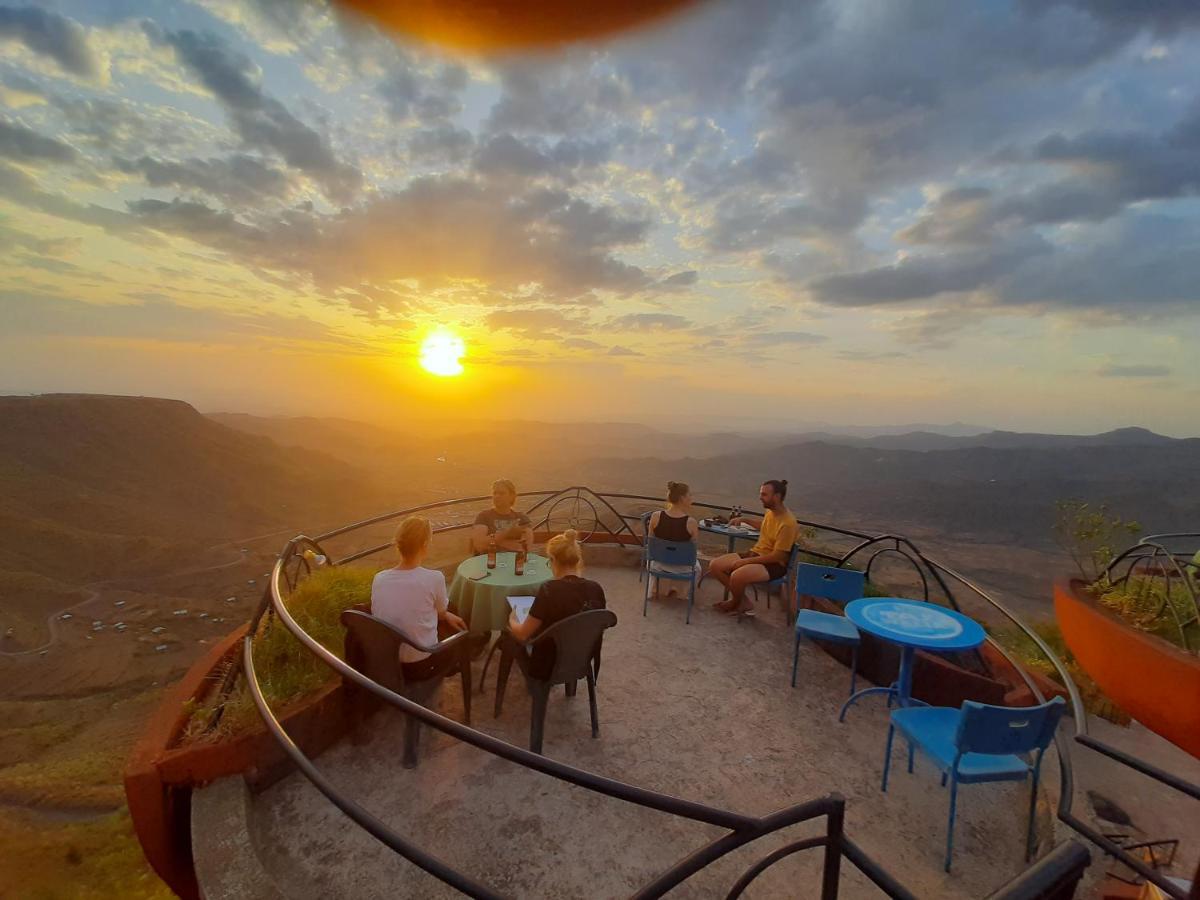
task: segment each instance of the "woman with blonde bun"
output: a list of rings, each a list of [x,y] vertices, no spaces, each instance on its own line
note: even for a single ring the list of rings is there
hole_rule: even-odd
[[[542,584],[524,621],[518,621],[515,612],[510,617],[507,629],[500,638],[500,651],[512,657],[526,674],[534,678],[547,678],[554,667],[555,649],[552,644],[541,644],[530,650],[524,644],[555,623],[583,611],[607,608],[603,589],[597,582],[581,577],[583,563],[581,547],[575,529],[550,538],[545,547],[555,578]]]
[[[675,543],[692,542],[697,540],[699,529],[698,521],[692,516],[692,497],[689,486],[685,483],[670,481],[668,485],[666,509],[657,511],[649,518],[648,531],[655,537]],[[686,574],[689,567],[683,566],[651,563],[650,568],[651,574],[658,571]],[[694,577],[698,578],[700,574],[700,565],[698,560],[693,569]],[[672,587],[667,597],[676,596],[678,592]],[[657,597],[658,585],[656,580],[655,591]]]

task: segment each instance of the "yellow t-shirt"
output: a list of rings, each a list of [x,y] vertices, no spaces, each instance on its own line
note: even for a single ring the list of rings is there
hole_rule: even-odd
[[[770,510],[766,511],[760,531],[760,538],[751,551],[757,556],[764,556],[778,551],[790,554],[791,549],[798,539],[799,527],[795,516],[786,509],[781,516]]]

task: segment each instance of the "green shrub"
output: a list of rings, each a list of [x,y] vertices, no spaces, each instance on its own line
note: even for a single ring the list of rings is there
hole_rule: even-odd
[[[1161,637],[1186,650],[1200,647],[1200,622],[1195,621],[1196,611],[1191,592],[1180,580],[1132,576],[1118,586],[1097,585],[1095,593],[1100,603],[1117,614],[1133,627]]]
[[[1088,712],[1121,725],[1128,725],[1130,716],[1109,699],[1080,666],[1069,649],[1057,623],[1051,619],[1033,623],[1032,629],[1049,647],[1063,664],[1078,690],[1085,708]],[[989,629],[992,637],[1014,657],[1017,662],[1030,672],[1036,672],[1062,685],[1063,681],[1057,669],[1032,638],[1018,627],[994,629]]]
[[[376,569],[346,566],[320,568],[300,583],[287,600],[287,608],[300,627],[321,644],[340,658],[344,658],[345,631],[339,620],[341,612],[353,606],[370,602],[371,585]],[[276,712],[318,691],[334,678],[333,671],[306,649],[274,615],[263,618],[254,637],[254,661],[256,674],[268,705]],[[215,740],[260,727],[260,718],[243,676],[239,675],[234,688],[222,699],[215,690],[203,703],[194,704],[184,735],[184,741]],[[211,726],[219,708],[221,714],[215,726]]]

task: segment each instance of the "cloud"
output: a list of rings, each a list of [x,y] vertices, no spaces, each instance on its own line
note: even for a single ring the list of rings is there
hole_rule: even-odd
[[[53,138],[47,137],[20,124],[0,119],[0,156],[21,162],[34,163],[44,162],[55,163],[70,163],[75,161],[78,155],[77,151],[71,146]]]
[[[293,183],[286,173],[256,158],[243,154],[235,154],[226,158],[201,159],[195,158],[182,161],[164,161],[145,156],[135,160],[117,159],[113,161],[119,171],[140,175],[150,187],[173,187],[185,190],[197,190],[236,206],[253,205],[265,199],[281,199],[287,196]]]
[[[910,256],[895,264],[857,272],[829,276],[815,280],[809,286],[812,297],[819,302],[832,306],[851,307],[880,305],[935,298],[942,294],[970,292],[990,285],[1018,264],[1036,254],[1049,252],[1049,245],[1039,239],[1011,244],[950,252],[946,254]]]
[[[595,350],[604,348],[601,343],[585,338],[572,337],[561,340],[561,345],[570,349],[589,350]]]
[[[1108,364],[1099,368],[1096,374],[1103,377],[1130,378],[1156,378],[1170,375],[1172,371],[1170,367],[1159,365],[1130,365]]]
[[[607,356],[628,357],[633,357],[642,356],[643,354],[620,345],[615,345],[608,350]]]
[[[535,308],[499,310],[490,313],[485,320],[488,327],[518,332],[527,339],[548,339],[563,333],[577,333],[586,329],[586,323],[577,318],[571,317],[556,309]]]
[[[437,126],[416,131],[412,133],[408,140],[408,148],[411,160],[420,163],[438,163],[444,166],[461,164],[469,157],[475,145],[475,139],[470,131],[447,124],[442,124]]]
[[[0,37],[17,40],[24,44],[29,50],[52,59],[63,71],[89,79],[95,79],[100,73],[100,64],[97,56],[89,44],[85,30],[75,21],[51,11],[32,6],[20,7],[0,6]]]
[[[144,229],[136,219],[126,213],[114,210],[95,204],[80,203],[60,193],[43,190],[35,180],[20,170],[0,163],[0,196],[20,205],[48,215],[99,228],[111,234],[134,239],[147,244],[159,243],[158,239]]]
[[[809,346],[825,342],[829,339],[824,335],[800,331],[779,331],[775,332],[763,332],[744,335],[741,339],[742,343],[751,346],[760,348],[789,345],[796,346]]]
[[[401,191],[374,196],[356,207],[328,214],[304,206],[286,210],[275,220],[258,217],[252,222],[195,201],[141,200],[129,204],[130,213],[147,227],[199,241],[250,267],[306,276],[324,290],[411,279],[430,289],[470,281],[480,291],[517,293],[525,286],[537,284],[546,298],[569,299],[596,288],[626,293],[646,286],[651,280],[641,269],[618,260],[613,251],[643,241],[648,222],[605,206],[596,206],[561,191],[534,190],[514,196],[500,188],[451,177],[428,177],[415,180]]]
[[[261,88],[261,70],[246,56],[233,51],[215,35],[187,30],[165,32],[148,22],[146,29],[152,40],[173,47],[178,58],[223,105],[235,131],[246,146],[276,152],[292,167],[312,177],[330,198],[342,202],[349,200],[362,185],[362,173],[357,168],[338,160],[325,137],[298,119],[279,101],[266,95]]]
[[[697,270],[691,269],[677,272],[658,281],[655,285],[655,289],[668,291],[685,289],[693,286],[698,282],[699,274]]]
[[[633,313],[614,318],[607,324],[611,328],[634,331],[647,330],[681,330],[691,327],[691,321],[685,317],[677,314],[657,313]]]
[[[463,109],[460,95],[468,83],[467,71],[458,64],[444,64],[433,77],[421,70],[398,48],[399,57],[393,61],[388,72],[378,84],[377,92],[384,101],[388,114],[394,121],[403,122],[413,119],[424,122],[437,122],[455,115]]]
[[[101,305],[83,302],[47,293],[0,290],[0,316],[6,321],[5,336],[30,336],[141,339],[212,343],[281,342],[296,340],[340,340],[324,326],[308,318],[284,316],[248,305],[244,312],[184,306],[154,294],[142,297],[138,303]]]

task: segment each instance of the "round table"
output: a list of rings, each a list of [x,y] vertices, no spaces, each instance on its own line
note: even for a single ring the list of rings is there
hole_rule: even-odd
[[[473,632],[501,631],[507,624],[511,610],[505,598],[512,596],[536,595],[538,588],[553,577],[548,560],[536,554],[529,553],[522,576],[514,574],[515,552],[502,551],[497,553],[497,566],[489,571],[486,567],[486,555],[479,555],[466,559],[459,565],[449,590],[450,609],[465,619]],[[473,578],[484,573],[490,573],[482,579]]]
[[[913,664],[916,649],[940,652],[964,651],[976,648],[986,640],[986,633],[979,624],[961,613],[926,602],[902,598],[876,598],[855,599],[845,606],[845,616],[861,630],[901,647],[901,659],[897,680],[892,686],[867,688],[852,695],[844,704],[839,715],[841,722],[849,707],[862,697],[877,693],[888,694],[897,698],[898,705],[904,707],[925,702],[911,696]]]

